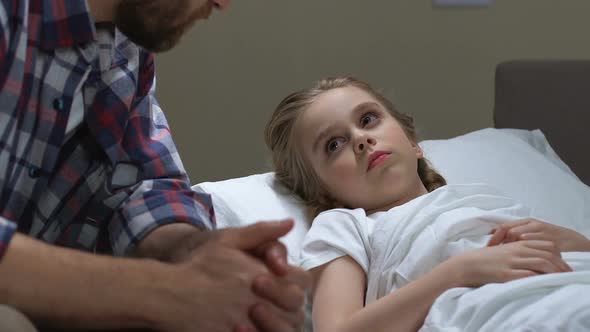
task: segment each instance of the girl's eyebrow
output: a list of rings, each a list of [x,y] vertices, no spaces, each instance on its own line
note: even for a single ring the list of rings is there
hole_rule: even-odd
[[[354,115],[355,115],[360,112],[364,111],[369,108],[374,108],[379,107],[379,104],[375,102],[369,101],[371,102],[364,102],[359,104],[352,110],[351,114]]]
[[[327,136],[329,135],[333,128],[333,126],[328,126],[320,131],[320,133],[316,139],[314,141],[312,148],[312,153],[316,153],[317,150],[320,142]],[[367,101],[369,102],[363,102],[355,106],[351,112],[352,115],[354,116],[358,113],[368,108],[378,107],[379,105],[378,103],[371,101]]]

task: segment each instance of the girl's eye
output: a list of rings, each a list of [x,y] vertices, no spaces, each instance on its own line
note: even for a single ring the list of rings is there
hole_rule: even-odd
[[[326,150],[328,154],[330,154],[336,151],[341,147],[343,143],[343,139],[341,138],[336,138],[328,141],[326,145]]]
[[[372,112],[368,112],[361,117],[360,122],[362,127],[364,127],[371,124],[378,119],[378,115]]]

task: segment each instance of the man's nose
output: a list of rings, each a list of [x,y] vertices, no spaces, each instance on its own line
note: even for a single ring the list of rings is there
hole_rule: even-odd
[[[216,8],[220,10],[222,10],[228,7],[230,3],[230,0],[211,0]]]

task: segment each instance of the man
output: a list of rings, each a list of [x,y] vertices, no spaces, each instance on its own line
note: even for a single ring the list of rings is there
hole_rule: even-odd
[[[154,61],[152,51],[164,51],[172,47],[196,20],[208,17],[214,8],[222,9],[228,5],[227,0],[1,0],[0,13],[0,304],[0,330],[21,331],[34,329],[22,314],[41,327],[96,329],[145,328],[165,331],[293,331],[301,324],[303,295],[310,277],[301,270],[287,265],[285,248],[276,240],[291,229],[292,221],[261,223],[250,227],[218,231],[204,231],[214,226],[214,214],[210,197],[192,192],[163,115],[154,97]],[[112,257],[104,253],[135,258]]]

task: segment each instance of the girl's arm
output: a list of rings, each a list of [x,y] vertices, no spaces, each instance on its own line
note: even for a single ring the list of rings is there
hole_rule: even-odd
[[[559,253],[551,242],[541,241],[520,241],[501,246],[488,247],[454,257],[442,263],[422,277],[366,306],[364,304],[366,285],[366,276],[361,267],[350,256],[344,256],[312,270],[314,280],[313,297],[313,320],[315,332],[374,331],[415,331],[420,328],[434,300],[445,291],[453,287],[476,286],[492,282],[504,282],[538,274],[569,271],[567,264],[560,258]]]
[[[419,279],[363,308],[366,284],[366,276],[361,267],[349,256],[344,256],[311,271],[314,277],[313,310],[314,332],[359,331],[383,331],[387,330],[404,331],[415,331],[419,329],[431,305],[438,296],[448,289],[461,286],[462,272],[452,264],[441,264]]]

